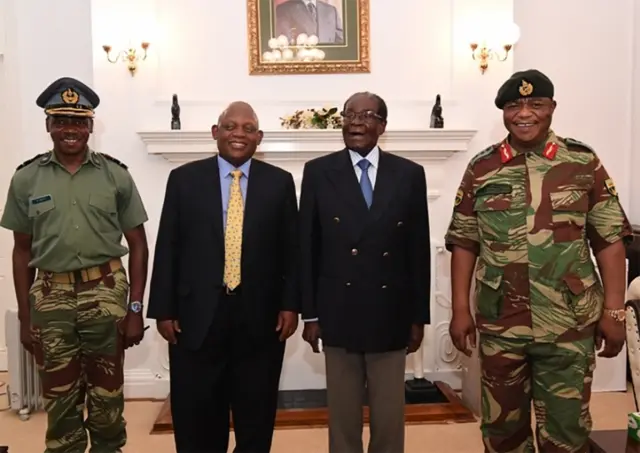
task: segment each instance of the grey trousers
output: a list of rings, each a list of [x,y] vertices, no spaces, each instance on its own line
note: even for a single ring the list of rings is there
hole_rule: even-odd
[[[363,432],[363,409],[365,392],[367,392],[370,412],[370,441],[367,453],[403,453],[405,434],[404,413],[405,399],[404,378],[406,358],[406,350],[370,354],[352,353],[340,348],[324,347],[326,367],[329,426],[329,453],[364,453],[362,436]]]

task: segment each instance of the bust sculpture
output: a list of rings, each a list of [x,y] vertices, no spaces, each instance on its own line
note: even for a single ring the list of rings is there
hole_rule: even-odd
[[[444,120],[442,116],[441,98],[439,94],[436,97],[436,101],[432,109],[430,121],[430,128],[444,128]]]
[[[180,107],[178,103],[178,98],[177,94],[173,94],[172,100],[171,113],[172,114],[171,127],[172,130],[181,130],[180,111]]]

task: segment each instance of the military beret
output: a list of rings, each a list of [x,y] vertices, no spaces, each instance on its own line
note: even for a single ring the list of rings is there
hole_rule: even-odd
[[[100,98],[91,88],[78,80],[68,77],[64,77],[55,81],[46,88],[39,96],[36,101],[36,104],[43,109],[47,115],[56,116],[69,116],[90,117],[94,117],[94,109],[100,104]]]
[[[523,98],[541,97],[546,98],[553,98],[554,94],[554,86],[550,79],[540,71],[531,68],[530,70],[520,71],[513,74],[499,89],[495,101],[496,108],[502,109],[506,103]]]

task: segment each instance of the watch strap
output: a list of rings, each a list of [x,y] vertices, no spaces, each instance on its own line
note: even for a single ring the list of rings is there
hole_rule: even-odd
[[[611,317],[613,319],[618,322],[625,322],[626,318],[626,310],[624,309],[604,309],[604,313]]]

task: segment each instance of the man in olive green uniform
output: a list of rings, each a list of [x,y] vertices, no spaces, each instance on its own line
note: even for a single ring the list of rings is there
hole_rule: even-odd
[[[587,452],[591,423],[589,404],[596,349],[606,340],[601,356],[612,357],[619,353],[624,343],[625,242],[631,235],[631,228],[618,199],[614,184],[595,152],[589,146],[572,139],[559,137],[549,128],[555,106],[553,83],[536,69],[515,73],[499,90],[494,104],[503,111],[504,124],[509,133],[505,139],[476,155],[467,167],[455,199],[453,215],[446,237],[446,246],[452,253],[453,314],[450,331],[455,347],[469,355],[468,341],[475,346],[475,327],[469,304],[471,278],[475,265],[476,313],[482,374],[482,432],[486,452],[534,453],[530,408],[533,400],[537,426],[536,435],[539,452]],[[602,278],[598,277],[590,250],[595,256]]]
[[[87,145],[93,126],[93,112],[100,99],[89,87],[72,78],[63,78],[52,83],[35,102],[46,112],[46,127],[53,141],[53,150],[36,156],[19,166],[11,181],[0,225],[14,232],[13,267],[21,330],[21,341],[25,348],[34,354],[39,367],[48,422],[46,437],[46,453],[85,452],[88,443],[85,426],[91,437],[91,453],[118,453],[126,442],[125,422],[123,418],[123,371],[124,349],[143,340],[142,300],[147,274],[148,248],[143,224],[147,221],[147,215],[133,180],[125,165],[110,156],[94,152]],[[121,260],[129,252],[130,282]],[[121,244],[123,233],[131,250]],[[86,399],[88,419],[82,417]]]

